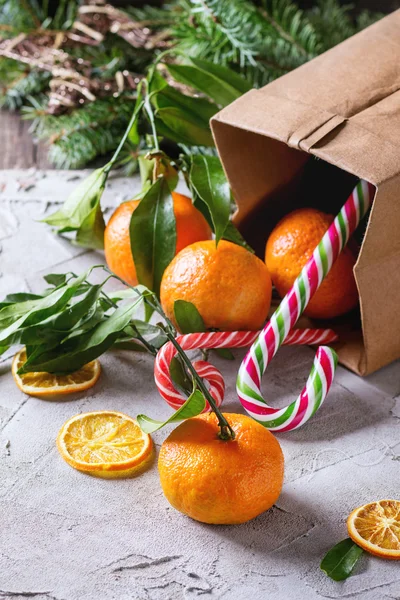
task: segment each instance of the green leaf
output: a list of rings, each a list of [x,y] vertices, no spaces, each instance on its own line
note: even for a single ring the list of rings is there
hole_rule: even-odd
[[[218,107],[214,104],[202,98],[195,98],[185,95],[168,85],[164,80],[164,86],[159,85],[157,91],[151,94],[151,102],[155,109],[156,124],[158,133],[179,143],[203,146],[213,146],[214,144],[209,125],[210,118],[218,111]]]
[[[81,319],[88,315],[89,311],[96,303],[100,295],[103,284],[99,284],[90,286],[85,294],[81,297],[73,304],[62,311],[54,321],[54,328],[61,330],[68,331],[74,327]]]
[[[10,294],[6,296],[2,302],[0,302],[0,309],[11,304],[19,303],[31,300],[37,300],[42,298],[42,296],[37,295],[29,293],[13,293],[15,294]]]
[[[160,134],[178,143],[203,146],[214,146],[213,138],[209,127],[199,124],[192,114],[177,107],[169,107],[158,110],[156,114],[157,129]]]
[[[148,322],[149,322],[154,312],[154,309],[147,303],[145,303],[144,309],[144,313],[145,321]]]
[[[193,122],[209,131],[209,121],[218,111],[218,107],[214,104],[203,98],[197,98],[185,95],[170,86],[166,86],[152,98],[153,103],[158,110],[171,108],[175,108],[179,109],[186,114]]]
[[[44,276],[44,280],[50,285],[57,287],[66,283],[67,278],[69,274],[67,273],[65,274],[48,274]]]
[[[231,201],[231,194],[230,189],[220,162],[217,157],[196,155],[192,159],[192,164],[190,172],[190,182],[196,192],[207,206],[210,212],[214,227],[217,245],[226,230],[229,220]]]
[[[165,421],[163,422],[155,420],[142,414],[137,416],[137,420],[142,430],[147,433],[152,433],[160,429],[166,425],[172,423],[196,416],[204,410],[206,403],[204,397],[200,391],[195,389],[183,405]]]
[[[131,340],[123,341],[125,340],[118,341],[118,340],[114,343],[113,347],[118,349],[125,350],[140,352],[144,352],[143,353],[147,352],[147,350],[144,346]]]
[[[167,337],[163,329],[157,325],[154,325],[142,320],[132,319],[129,325],[124,329],[123,336],[123,341],[128,341],[133,338],[140,339],[141,336],[154,347],[158,349],[167,342]]]
[[[119,290],[107,292],[107,297],[116,302],[123,300],[134,298],[138,298],[142,295],[144,296],[151,295],[150,290],[143,285],[138,285],[133,287],[125,288]]]
[[[113,345],[120,333],[128,325],[133,313],[143,298],[139,298],[131,304],[119,307],[105,320],[101,322],[93,329],[79,337],[71,339],[51,350],[45,348],[37,347],[31,354],[19,372],[24,373],[35,371],[44,371],[52,373],[69,373],[77,370],[103,353]]]
[[[205,332],[205,327],[204,322],[196,306],[190,302],[182,300],[176,300],[174,303],[174,315],[179,329],[183,334],[197,332]]]
[[[336,581],[342,581],[351,575],[355,565],[363,553],[363,549],[353,542],[350,538],[346,538],[330,549],[321,562],[320,567],[330,578]]]
[[[31,310],[40,305],[43,297],[39,297],[38,299],[24,300],[14,303],[7,303],[1,307],[0,314],[0,332],[10,325],[14,323],[16,319],[27,313]]]
[[[52,293],[38,300],[34,300],[11,305],[3,308],[0,312],[0,345],[4,345],[17,342],[16,335],[21,335],[23,328],[35,325],[55,314],[61,311],[67,304],[81,284],[87,277],[88,273],[85,273],[79,277],[75,278],[66,285],[60,288],[56,288]]]
[[[104,238],[105,224],[103,215],[100,204],[100,196],[94,207],[84,220],[77,231],[75,242],[77,244],[84,247],[94,249],[104,249]]]
[[[77,324],[68,334],[63,341],[66,341],[80,336],[87,331],[91,330],[101,322],[104,318],[104,310],[99,306],[94,305],[88,313],[86,317],[81,319]]]
[[[142,336],[152,345],[157,348],[159,348],[166,343],[167,337],[163,329],[157,325],[154,325],[144,321],[134,319],[130,322]],[[133,337],[135,337],[135,333],[133,330]]]
[[[253,89],[251,83],[241,75],[229,68],[220,64],[202,59],[193,57],[189,59],[197,68],[201,69],[205,72],[210,73],[229,84],[242,95],[251,89]]]
[[[167,64],[166,66],[171,75],[178,81],[202,92],[211,98],[221,106],[226,106],[251,89],[251,85],[242,77],[228,68],[208,61],[192,58],[190,58],[191,65],[181,65]]]
[[[227,348],[218,348],[214,349],[215,353],[221,358],[225,359],[226,360],[234,360],[235,358],[232,352]]]
[[[71,227],[75,229],[79,228],[96,203],[104,188],[107,177],[107,173],[105,171],[105,167],[95,170],[76,187],[67,199],[61,209],[44,219],[43,222],[58,227]]]
[[[180,357],[176,356],[172,358],[169,368],[171,379],[175,387],[181,391],[185,395],[189,397],[193,389],[193,382],[191,378],[190,378]]]
[[[156,69],[154,69],[151,74],[149,78],[149,93],[152,97],[165,88],[168,87],[168,83]]]
[[[44,219],[43,222],[61,229],[60,232],[69,231],[78,231],[77,236],[77,243],[93,248],[102,248],[103,244],[104,222],[100,206],[100,200],[104,190],[109,170],[109,163],[105,167],[95,170],[73,190],[61,209]]]
[[[132,215],[130,225],[130,234],[131,248],[139,282],[145,285],[159,295],[161,279],[165,269],[175,255],[176,241],[176,226],[172,198],[166,179],[161,176],[149,189]]]
[[[254,251],[251,246],[247,243],[233,223],[229,221],[225,229],[222,237],[226,240],[230,241],[245,248],[250,252],[254,254]]]

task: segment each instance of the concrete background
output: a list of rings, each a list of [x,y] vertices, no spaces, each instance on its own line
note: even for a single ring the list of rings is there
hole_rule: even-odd
[[[10,374],[11,352],[0,358],[0,539],[0,598],[50,600],[178,600],[200,598],[239,600],[317,600],[323,598],[351,598],[373,600],[400,598],[400,573],[398,563],[365,556],[356,567],[356,574],[343,583],[332,582],[319,570],[319,563],[328,549],[346,536],[345,518],[353,508],[369,501],[388,497],[399,498],[400,452],[400,365],[399,361],[363,380],[339,366],[329,398],[311,422],[298,431],[279,435],[285,458],[285,485],[276,506],[256,519],[242,526],[209,526],[192,521],[171,508],[161,493],[156,464],[138,478],[116,481],[94,478],[73,470],[60,457],[55,446],[56,435],[64,422],[78,412],[112,408],[136,416],[140,411],[160,419],[170,414],[170,409],[158,395],[152,378],[153,358],[144,355],[119,351],[102,356],[103,373],[97,385],[90,391],[62,401],[46,401],[27,397],[17,389]],[[57,237],[37,220],[64,200],[83,172],[0,171],[0,299],[8,292],[42,289],[41,275],[47,272],[81,271],[103,259],[100,255],[80,249]],[[313,352],[310,348],[282,348],[269,368],[264,381],[265,396],[276,406],[287,404],[300,391],[312,364]],[[225,411],[242,411],[233,387],[242,352],[237,352],[234,363],[214,359],[224,374],[227,385]],[[105,205],[109,207],[133,196],[140,183],[134,179],[113,179],[106,190]],[[153,436],[158,448],[169,430],[162,430]]]

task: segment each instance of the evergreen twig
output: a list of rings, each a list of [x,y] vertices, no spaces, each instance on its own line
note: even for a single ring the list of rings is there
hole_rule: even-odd
[[[67,115],[55,116],[46,113],[47,97],[42,97],[41,101],[31,98],[32,106],[24,108],[23,117],[33,121],[31,129],[40,139],[50,139],[49,157],[57,168],[80,168],[99,155],[105,154],[116,147],[116,140],[120,139],[126,128],[134,105],[134,100],[122,96],[118,98],[103,98],[73,111]]]
[[[174,0],[159,8],[147,5],[121,10],[102,0],[61,0],[53,18],[48,13],[48,0],[0,0],[0,102],[6,108],[17,109],[31,98],[33,104],[24,110],[24,117],[34,119],[34,129],[41,138],[49,139],[50,159],[59,167],[81,167],[94,157],[116,148],[128,121],[132,106],[130,90],[134,91],[142,76],[159,55],[160,49],[169,48],[168,62],[184,62],[187,57],[202,58],[230,67],[246,77],[253,86],[259,87],[297,67],[378,19],[381,15],[364,12],[355,19],[347,6],[341,6],[338,0],[317,0],[313,9],[301,11],[294,0]],[[163,74],[167,82],[189,96],[193,95],[187,85],[177,84],[169,74]],[[127,168],[130,159],[134,166],[137,160],[137,148],[130,146],[123,160]],[[49,112],[57,116],[58,122],[49,118]],[[146,145],[145,130],[140,143]],[[186,144],[185,152],[191,152],[191,146]],[[45,91],[47,99],[40,98]]]

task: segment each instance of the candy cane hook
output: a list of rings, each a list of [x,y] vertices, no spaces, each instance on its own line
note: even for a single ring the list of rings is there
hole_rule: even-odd
[[[337,363],[337,355],[331,348],[323,346],[319,348],[309,377],[305,386],[296,401],[281,409],[273,408],[266,403],[261,393],[261,378],[272,359],[289,334],[302,313],[328,273],[335,261],[371,205],[375,194],[375,186],[361,179],[327,231],[291,288],[246,355],[240,367],[237,380],[237,391],[241,404],[251,416],[270,430],[279,431],[287,431],[300,427],[318,410],[326,397],[332,382]]]
[[[259,335],[259,331],[238,331],[234,332],[215,332],[186,334],[176,338],[178,342],[184,350],[221,348],[235,348],[246,347],[253,343]],[[156,357],[154,369],[154,376],[159,393],[172,408],[177,409],[186,401],[185,397],[176,390],[170,376],[170,364],[177,352],[172,342],[167,342],[159,351]],[[221,373],[216,367],[205,361],[195,361],[193,365],[199,376],[205,379],[209,386],[210,393],[218,406],[222,404],[225,388],[225,384]],[[327,329],[297,329],[290,332],[284,343],[288,345],[299,345],[335,342],[339,338],[334,331]],[[208,402],[204,410],[206,411],[210,409]]]

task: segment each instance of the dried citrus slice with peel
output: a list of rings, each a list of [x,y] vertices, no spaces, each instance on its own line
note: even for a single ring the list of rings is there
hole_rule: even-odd
[[[354,542],[366,551],[377,556],[389,559],[400,560],[400,501],[394,500],[381,500],[367,504],[356,509],[349,515],[347,522],[348,531],[351,538]]]
[[[74,416],[63,425],[57,437],[57,447],[62,456],[72,467],[95,475],[109,477],[123,477],[133,474],[140,467],[150,459],[153,453],[153,442],[149,435],[143,432],[136,421],[130,417],[122,413],[111,411],[97,411],[99,412],[84,413]]]
[[[20,390],[27,394],[32,396],[49,397],[74,393],[84,391],[92,387],[97,381],[100,375],[101,369],[99,361],[95,360],[85,365],[79,370],[66,375],[57,375],[44,372],[32,372],[21,375],[18,374],[18,370],[26,362],[26,353],[25,349],[21,349],[14,357],[12,365],[12,374],[16,383]]]

